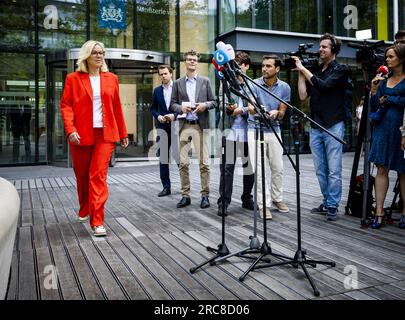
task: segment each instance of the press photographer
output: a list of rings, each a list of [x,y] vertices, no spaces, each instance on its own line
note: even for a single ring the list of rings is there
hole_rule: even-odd
[[[313,73],[309,69],[304,66],[299,57],[293,56],[296,66],[293,70],[299,72],[298,85],[300,99],[305,100],[309,95],[310,99],[311,118],[327,129],[338,137],[343,139],[344,135],[344,128],[345,112],[344,105],[345,91],[348,79],[348,67],[336,62],[336,57],[340,51],[341,45],[341,41],[337,39],[331,34],[326,34],[320,37],[319,56],[322,63]],[[327,221],[335,221],[337,218],[337,212],[341,198],[342,188],[342,144],[331,137],[323,131],[312,126],[310,134],[310,146],[318,180],[323,197],[323,201],[320,206],[311,210],[311,213],[317,213],[326,214]]]

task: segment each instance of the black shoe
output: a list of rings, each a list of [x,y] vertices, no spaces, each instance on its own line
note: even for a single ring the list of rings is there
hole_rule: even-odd
[[[325,214],[325,216],[328,212],[328,208],[326,207],[322,204],[320,206],[315,208],[311,209],[310,213],[315,214]]]
[[[222,216],[222,205],[219,205],[218,208],[218,216]],[[226,216],[228,215],[227,210],[227,206],[225,206],[224,215]]]
[[[243,202],[242,203],[242,208],[243,208],[253,211],[254,209],[254,201],[250,199],[251,200],[247,200]],[[257,205],[257,210],[259,210],[259,208]]]
[[[158,197],[161,197],[166,196],[171,194],[171,192],[170,188],[164,188],[158,195]]]
[[[182,197],[182,198],[178,204],[177,203],[177,208],[181,208],[187,206],[191,204],[190,198],[186,197]]]
[[[201,201],[200,208],[202,208],[202,209],[210,207],[210,205],[209,201],[208,196],[202,196]]]

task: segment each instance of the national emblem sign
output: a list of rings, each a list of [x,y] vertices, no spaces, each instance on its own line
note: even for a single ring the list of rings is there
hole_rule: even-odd
[[[122,29],[126,29],[126,0],[98,0],[98,24],[99,28]]]

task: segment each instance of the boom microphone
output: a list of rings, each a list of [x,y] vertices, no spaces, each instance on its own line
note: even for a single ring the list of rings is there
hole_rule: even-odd
[[[389,70],[387,66],[382,65],[382,66],[379,67],[377,71],[377,76],[383,77],[381,76],[387,76],[389,72]],[[375,85],[376,85],[381,81],[379,80],[374,80],[373,83]]]

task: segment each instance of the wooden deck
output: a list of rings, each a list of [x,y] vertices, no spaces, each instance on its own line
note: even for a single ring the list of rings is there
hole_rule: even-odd
[[[21,196],[21,211],[12,264],[11,284],[7,296],[8,300],[33,299],[55,300],[64,299],[97,299],[228,300],[252,300],[315,299],[310,285],[301,269],[285,266],[262,269],[251,272],[243,283],[237,279],[249,266],[251,262],[235,257],[215,266],[206,266],[191,275],[188,269],[213,256],[206,249],[207,245],[217,247],[221,240],[221,221],[217,214],[216,200],[218,196],[219,174],[218,165],[211,166],[211,207],[204,210],[199,208],[199,181],[198,168],[193,169],[192,182],[192,205],[184,209],[176,209],[176,204],[180,198],[177,167],[171,167],[172,195],[160,199],[156,195],[161,189],[158,167],[150,164],[145,171],[134,168],[112,168],[108,179],[110,195],[106,208],[105,220],[108,236],[104,238],[94,238],[88,225],[76,222],[77,203],[75,181],[72,175],[39,177],[28,171],[25,179],[12,179]],[[388,225],[379,230],[360,229],[359,219],[343,215],[353,154],[344,154],[344,189],[339,221],[327,223],[322,216],[309,213],[310,208],[319,205],[321,198],[310,155],[301,156],[302,210],[302,245],[309,257],[318,260],[334,260],[337,267],[316,266],[318,268],[307,267],[321,293],[320,299],[405,299],[405,231],[394,225]],[[268,237],[272,251],[292,257],[297,247],[295,191],[295,175],[285,158],[285,198],[291,212],[283,214],[273,211],[273,220],[268,222]],[[226,242],[231,252],[247,247],[252,230],[253,213],[240,208],[241,176],[236,176],[232,202],[227,219]],[[357,288],[345,288],[345,284],[354,270],[358,273]],[[262,240],[263,224],[258,221],[258,236]],[[391,187],[386,204],[390,204],[392,194]],[[57,278],[52,276],[57,269]]]

